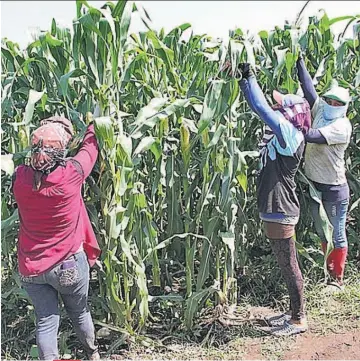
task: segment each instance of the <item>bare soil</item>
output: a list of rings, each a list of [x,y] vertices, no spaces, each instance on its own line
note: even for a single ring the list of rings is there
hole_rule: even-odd
[[[278,359],[279,360],[360,360],[360,329],[352,331],[346,331],[338,334],[334,333],[326,335],[320,335],[309,332],[305,334],[296,336],[295,340],[296,341],[284,346],[289,350],[282,353],[279,349],[279,355],[274,354],[270,349],[268,354],[258,342],[248,342],[246,346],[246,351],[242,358],[244,360]],[[277,343],[275,339],[273,343]]]
[[[249,322],[245,326],[235,329],[231,326],[223,327],[215,338],[228,338],[229,341],[220,346],[205,347],[195,343],[179,342],[171,342],[163,350],[147,348],[132,349],[120,355],[114,355],[110,358],[119,360],[126,359],[146,359],[167,360],[171,359],[182,360],[360,360],[360,320],[356,317],[344,322],[334,320],[326,326],[314,319],[310,319],[309,326],[309,331],[303,334],[286,338],[276,338],[255,330],[262,326],[260,320],[273,311],[264,307],[253,307],[247,311],[246,317]]]
[[[360,359],[360,329],[352,331],[347,331],[342,333],[325,335],[316,335],[309,333],[297,338],[295,345],[293,345],[292,350],[284,354],[284,359],[289,360],[356,360]]]
[[[261,339],[246,340],[232,349],[220,350],[216,353],[210,350],[198,349],[191,347],[174,347],[172,352],[159,353],[145,352],[136,353],[132,352],[121,355],[114,355],[110,358],[117,360],[128,359],[148,359],[167,360],[171,359],[184,360],[216,360],[220,359],[225,360],[301,360],[360,360],[360,329],[352,331],[347,331],[340,334],[319,335],[310,333],[296,336],[296,340],[289,343],[278,341],[273,339],[273,345]]]

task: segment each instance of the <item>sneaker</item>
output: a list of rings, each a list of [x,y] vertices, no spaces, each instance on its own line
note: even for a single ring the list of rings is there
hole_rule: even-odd
[[[342,284],[337,281],[330,281],[326,284],[330,287],[334,287],[336,291],[344,291],[345,287],[344,288],[344,284]]]
[[[98,351],[94,352],[89,358],[89,360],[101,360],[101,359],[100,355]]]
[[[290,336],[306,332],[309,328],[306,326],[301,325],[297,324],[292,324],[287,321],[285,321],[283,325],[275,328],[270,331],[271,335],[279,337],[286,336]]]
[[[265,320],[269,326],[274,327],[283,325],[285,321],[290,321],[291,317],[290,315],[286,314],[283,313],[283,314],[273,316],[269,316],[265,317]]]

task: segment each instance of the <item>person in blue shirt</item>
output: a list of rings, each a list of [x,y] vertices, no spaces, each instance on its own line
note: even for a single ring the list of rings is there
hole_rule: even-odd
[[[273,327],[270,332],[276,336],[285,336],[305,332],[308,328],[304,307],[303,278],[297,260],[295,242],[295,227],[299,218],[299,203],[296,193],[296,184],[294,179],[304,152],[305,142],[304,136],[310,127],[310,107],[307,101],[301,97],[289,94],[284,96],[278,92],[274,91],[273,95],[278,104],[272,107],[268,104],[257,82],[250,65],[245,63],[238,66],[237,73],[232,76],[240,75],[240,87],[249,106],[260,118],[265,124],[264,135],[259,145],[260,151],[260,168],[257,181],[257,201],[260,219],[264,222],[265,235],[270,241],[271,246],[281,270],[289,292],[290,300],[290,311],[267,319],[268,324]]]

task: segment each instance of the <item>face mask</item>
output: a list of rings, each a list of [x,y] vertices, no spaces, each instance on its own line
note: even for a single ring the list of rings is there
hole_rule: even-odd
[[[325,102],[324,105],[323,111],[324,119],[330,121],[338,118],[342,118],[346,116],[348,105],[340,106],[332,106],[330,105]]]

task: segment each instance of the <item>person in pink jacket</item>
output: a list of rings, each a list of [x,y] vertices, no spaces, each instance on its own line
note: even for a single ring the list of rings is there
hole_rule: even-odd
[[[13,185],[13,190],[19,213],[20,223],[18,250],[19,271],[23,286],[33,303],[36,315],[36,338],[40,359],[45,360],[59,359],[57,336],[60,318],[59,295],[63,300],[65,308],[73,323],[76,332],[89,358],[95,360],[100,358],[95,341],[94,325],[87,305],[89,284],[89,269],[95,262],[100,252],[81,194],[82,185],[94,166],[99,152],[93,125],[89,125],[79,152],[72,158],[65,158],[66,148],[73,134],[72,124],[68,119],[56,116],[42,121],[40,126],[31,136],[31,156],[30,165],[21,165],[16,169]]]

